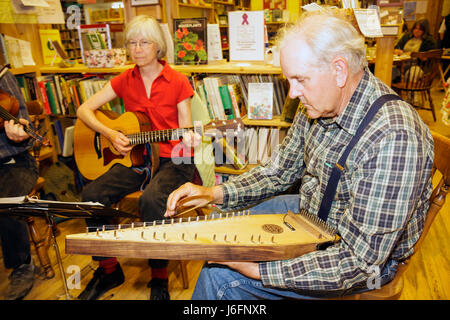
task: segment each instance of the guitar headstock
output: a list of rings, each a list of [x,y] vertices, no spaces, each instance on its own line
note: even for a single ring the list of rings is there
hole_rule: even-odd
[[[244,124],[240,118],[235,119],[225,120],[216,120],[211,122],[204,126],[203,131],[204,129],[204,135],[208,136],[215,137],[219,135],[224,136],[237,136],[244,133],[244,128],[245,128]]]

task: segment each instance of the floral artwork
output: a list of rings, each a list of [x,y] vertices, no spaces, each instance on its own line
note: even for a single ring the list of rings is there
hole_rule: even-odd
[[[174,19],[174,37],[173,35],[174,42],[175,64],[187,64],[191,65],[202,64],[207,64],[207,50],[206,27],[207,22],[205,18],[200,18],[196,19]]]
[[[116,49],[108,49],[90,50],[84,52],[85,58],[86,63],[89,68],[111,68],[117,66],[125,65],[126,61],[126,50],[123,48],[118,48]]]

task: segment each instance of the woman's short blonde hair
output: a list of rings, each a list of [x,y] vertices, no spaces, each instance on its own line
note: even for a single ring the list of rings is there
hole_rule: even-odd
[[[318,67],[328,65],[335,57],[340,55],[346,59],[351,73],[356,73],[367,66],[364,38],[345,17],[333,10],[324,9],[322,10],[309,12],[305,13],[300,17],[298,22],[292,26],[284,29],[278,34],[278,44],[280,49],[293,39],[303,39],[315,55],[315,63]]]
[[[145,15],[140,15],[133,18],[127,25],[125,29],[125,38],[126,44],[130,40],[139,35],[140,35],[145,39],[149,41],[154,42],[157,46],[157,59],[161,59],[166,56],[167,50],[167,46],[160,25],[155,18]]]

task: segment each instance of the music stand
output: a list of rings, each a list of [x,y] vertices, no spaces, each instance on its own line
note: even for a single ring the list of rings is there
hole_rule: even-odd
[[[66,218],[107,218],[122,217],[136,219],[136,216],[113,208],[106,207],[99,203],[89,202],[66,202],[42,200],[23,196],[25,197],[0,198],[0,213],[18,217],[25,217],[34,216],[46,218],[48,222],[51,231],[52,241],[64,286],[65,294],[67,299],[72,299],[69,293],[62,261],[53,226],[55,216]]]

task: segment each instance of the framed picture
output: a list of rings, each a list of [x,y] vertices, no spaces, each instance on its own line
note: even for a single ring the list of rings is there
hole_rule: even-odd
[[[133,6],[150,5],[155,4],[159,4],[159,0],[131,0],[131,5]]]
[[[402,6],[403,4],[403,0],[377,0],[377,2],[378,6],[382,7],[395,6]]]

